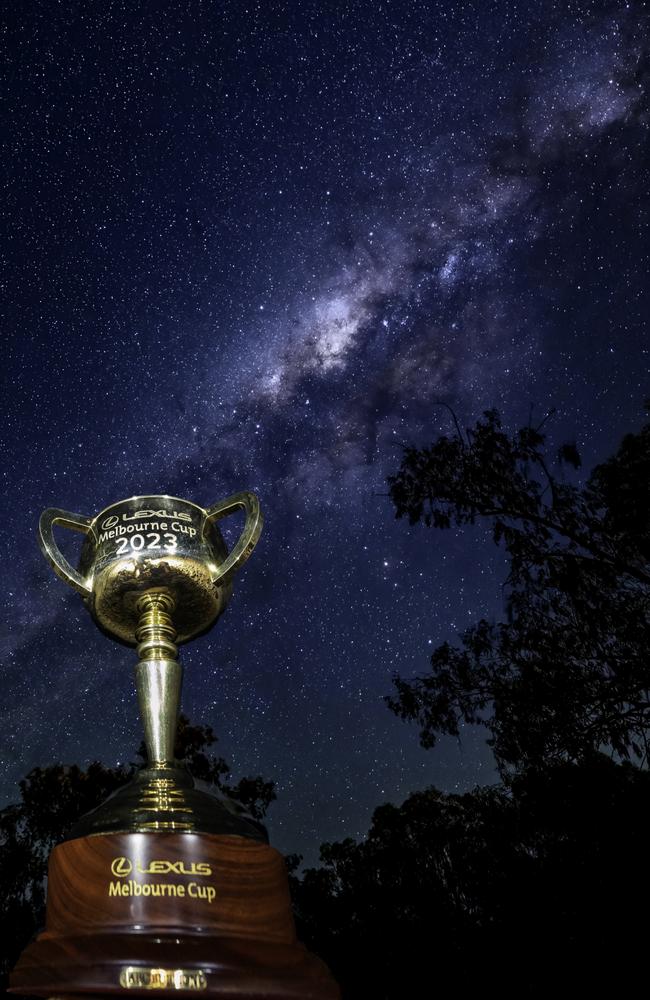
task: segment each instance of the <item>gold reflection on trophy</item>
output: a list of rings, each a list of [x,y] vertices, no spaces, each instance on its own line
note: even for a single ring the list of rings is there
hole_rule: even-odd
[[[92,518],[56,509],[44,510],[39,523],[40,546],[57,574],[79,592],[99,628],[113,639],[137,648],[136,683],[148,761],[132,782],[87,816],[75,830],[76,837],[96,832],[170,830],[234,833],[258,839],[266,839],[255,823],[229,811],[222,801],[196,788],[190,775],[173,760],[183,671],[178,659],[178,645],[206,632],[223,612],[231,596],[233,577],[250,555],[262,530],[262,516],[256,495],[243,491],[207,509],[188,501],[166,495],[138,496],[114,503]],[[56,524],[85,534],[77,570],[71,566],[59,549],[52,533]],[[230,554],[216,522],[240,509],[245,512],[245,527]]]

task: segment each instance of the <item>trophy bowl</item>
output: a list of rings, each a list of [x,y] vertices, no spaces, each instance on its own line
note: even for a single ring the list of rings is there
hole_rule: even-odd
[[[243,491],[207,509],[189,501],[166,495],[135,496],[112,504],[91,518],[57,509],[47,509],[40,519],[39,534],[41,547],[57,574],[81,593],[95,621],[104,632],[123,643],[136,646],[140,613],[137,606],[139,597],[147,591],[173,594],[176,643],[184,643],[208,630],[225,609],[232,594],[232,577],[251,553],[261,533],[262,519],[258,501],[254,494]],[[68,563],[56,544],[53,533],[55,524],[85,533],[77,571]],[[240,508],[246,512],[246,522],[241,537],[230,554],[216,522]]]

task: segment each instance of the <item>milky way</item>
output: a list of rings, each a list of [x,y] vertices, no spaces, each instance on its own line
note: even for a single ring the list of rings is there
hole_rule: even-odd
[[[125,495],[163,491],[207,504],[244,487],[258,491],[267,517],[263,539],[237,583],[231,607],[213,632],[185,649],[184,708],[194,721],[213,724],[236,774],[260,772],[278,782],[278,799],[268,818],[273,843],[314,860],[320,841],[365,833],[373,807],[431,783],[452,790],[495,779],[491,758],[479,732],[422,752],[415,733],[393,718],[383,703],[394,671],[423,672],[432,647],[485,614],[500,614],[503,564],[482,531],[438,536],[394,521],[384,479],[397,468],[403,444],[427,442],[450,427],[447,403],[465,424],[497,405],[511,427],[555,407],[550,436],[577,440],[589,463],[605,456],[624,431],[638,427],[647,390],[648,22],[641,4],[338,4],[327,10],[316,4],[115,4],[61,9],[36,1],[6,12],[5,148],[8,249],[5,263],[6,413],[3,439],[7,604],[4,652],[3,798],[10,801],[28,767],[53,761],[129,760],[139,740],[129,654],[98,635],[78,599],[51,574],[34,544],[38,513],[49,504],[92,514]]]

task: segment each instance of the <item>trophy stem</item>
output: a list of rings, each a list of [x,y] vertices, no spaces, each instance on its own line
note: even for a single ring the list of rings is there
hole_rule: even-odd
[[[73,841],[96,834],[187,833],[213,834],[229,837],[233,836],[267,844],[268,838],[265,829],[254,821],[234,811],[220,798],[197,789],[189,772],[175,761],[174,755],[183,668],[177,661],[176,632],[171,616],[175,607],[174,597],[167,590],[151,588],[137,598],[138,625],[135,631],[139,661],[134,669],[148,761],[127,785],[120,789],[105,803],[86,815],[74,826],[69,839]]]
[[[150,767],[171,766],[174,761],[174,747],[176,735],[182,679],[182,666],[177,662],[178,651],[174,641],[177,634],[171,618],[175,603],[170,593],[149,590],[139,598],[136,605],[140,616],[136,634],[139,659],[135,669],[136,684],[148,758]]]

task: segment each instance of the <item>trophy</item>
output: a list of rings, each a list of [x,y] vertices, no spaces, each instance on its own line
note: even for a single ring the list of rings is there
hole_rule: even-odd
[[[112,504],[93,518],[51,508],[42,513],[39,526],[40,546],[56,573],[81,595],[96,624],[109,637],[137,649],[136,684],[148,760],[132,781],[79,821],[49,858],[46,927],[24,950],[10,979],[10,992],[53,998],[99,997],[122,993],[143,996],[153,989],[245,1000],[338,1000],[339,991],[326,966],[297,942],[283,857],[269,845],[264,826],[226,806],[222,799],[196,786],[190,774],[173,759],[182,677],[177,647],[210,629],[225,609],[232,594],[233,577],[251,553],[261,533],[262,517],[256,495],[242,491],[207,509],[168,495],[138,496]],[[58,525],[85,534],[77,570],[58,549],[52,530]],[[217,522],[240,509],[245,512],[245,527],[229,554]]]

